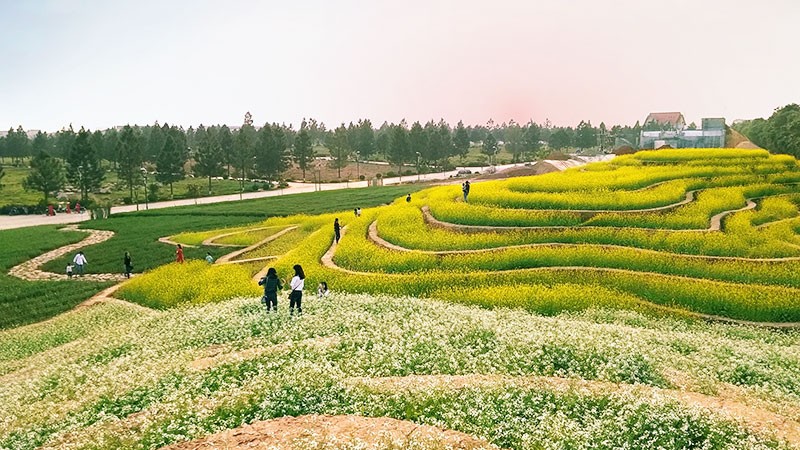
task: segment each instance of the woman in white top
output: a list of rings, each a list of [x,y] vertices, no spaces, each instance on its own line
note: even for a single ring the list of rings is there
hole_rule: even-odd
[[[290,302],[290,315],[293,315],[295,307],[297,308],[298,314],[302,314],[302,309],[301,305],[302,299],[302,293],[304,286],[305,275],[301,266],[298,264],[293,266],[294,271],[295,273],[289,284],[291,289],[291,292],[289,296]]]

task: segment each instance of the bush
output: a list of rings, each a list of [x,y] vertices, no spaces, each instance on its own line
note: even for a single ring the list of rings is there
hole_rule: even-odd
[[[389,178],[396,177],[397,175],[396,173],[392,171],[388,171],[385,176]],[[380,176],[377,177],[380,178]],[[378,175],[380,175],[379,173]]]

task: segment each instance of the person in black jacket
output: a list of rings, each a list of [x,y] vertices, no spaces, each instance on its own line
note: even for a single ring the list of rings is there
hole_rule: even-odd
[[[341,229],[338,218],[336,218],[333,225],[335,234],[335,240],[338,245],[338,241],[339,242],[341,235],[340,229]]]
[[[280,279],[279,279],[275,268],[269,268],[267,274],[259,280],[258,284],[264,286],[264,295],[262,298],[262,302],[265,306],[267,314],[271,309],[277,313],[277,293],[282,287]]]
[[[132,259],[128,251],[126,251],[124,255],[124,273],[126,278],[130,278],[133,269],[132,260]]]

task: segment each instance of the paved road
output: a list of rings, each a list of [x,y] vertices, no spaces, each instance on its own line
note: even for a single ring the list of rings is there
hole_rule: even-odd
[[[369,186],[367,181],[354,181],[343,183],[323,183],[319,184],[290,182],[288,187],[284,189],[217,196],[156,202],[149,203],[147,209],[156,209],[199,204],[207,204],[295,194],[307,192],[313,192],[320,189],[324,191],[353,188],[361,188]],[[41,215],[0,216],[0,230],[48,224],[64,224],[80,222],[91,219],[89,213],[85,212],[81,214],[59,214],[53,217]],[[460,168],[452,171],[390,178],[383,179],[383,185],[394,185],[404,182],[448,180],[455,176]],[[586,163],[582,161],[571,160],[569,161],[547,161],[562,170]],[[111,214],[136,211],[138,205],[112,206]],[[472,172],[484,172],[488,167],[468,167]],[[500,171],[516,165],[514,164],[496,166],[496,170]],[[138,208],[142,211],[146,205],[140,204]]]

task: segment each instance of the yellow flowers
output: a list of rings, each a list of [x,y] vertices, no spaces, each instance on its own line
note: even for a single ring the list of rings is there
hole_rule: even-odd
[[[202,304],[237,297],[251,297],[259,295],[260,291],[256,283],[252,281],[250,273],[246,268],[235,265],[210,265],[204,261],[188,261],[182,264],[174,263],[163,266],[149,273],[132,279],[119,290],[120,297],[147,306],[160,309],[189,304]]]

